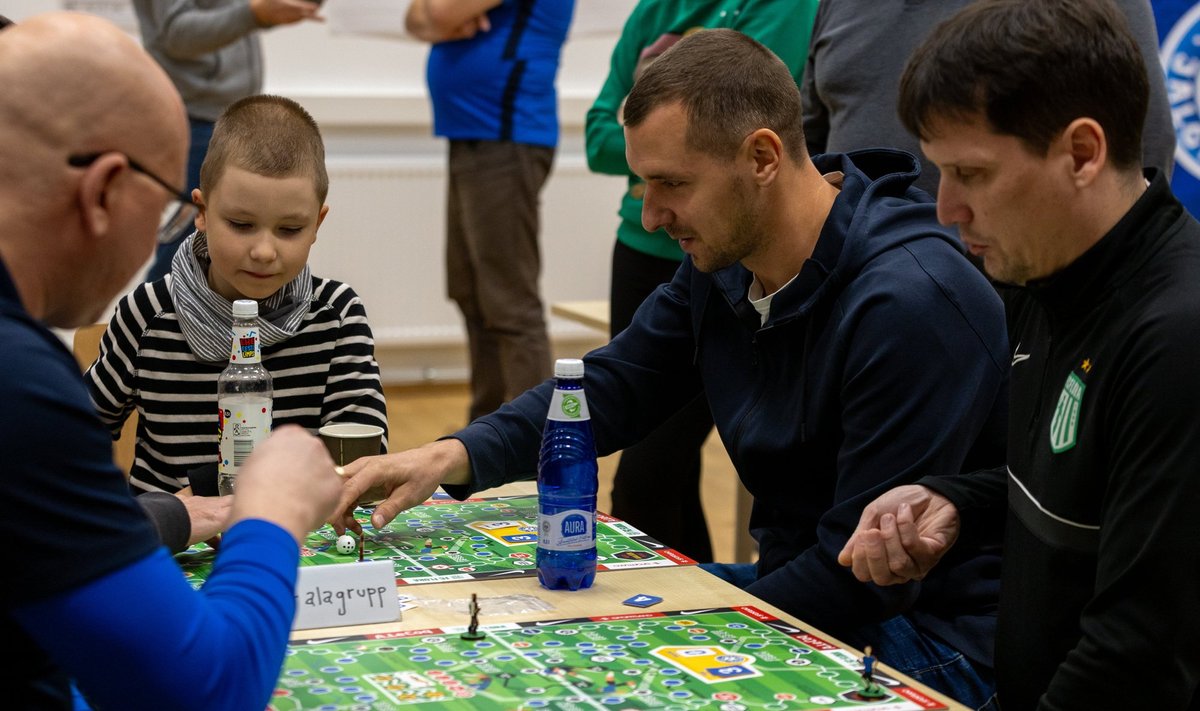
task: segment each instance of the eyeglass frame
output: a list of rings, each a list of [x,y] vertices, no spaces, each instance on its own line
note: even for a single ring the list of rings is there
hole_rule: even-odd
[[[87,168],[106,153],[118,153],[124,156],[131,169],[148,177],[180,200],[184,193],[184,189],[178,189],[143,166],[131,157],[119,151],[103,151],[86,154],[76,154],[68,156],[67,161],[68,165],[78,168]]]
[[[131,157],[120,151],[103,151],[93,153],[68,155],[67,164],[76,168],[86,168],[107,153],[118,153],[126,158],[127,163],[131,169],[147,177],[166,190],[174,197],[167,205],[161,217],[156,239],[161,245],[173,242],[176,235],[180,233],[185,225],[191,222],[198,210],[194,203],[183,197],[183,190],[174,188],[168,182],[146,168]]]

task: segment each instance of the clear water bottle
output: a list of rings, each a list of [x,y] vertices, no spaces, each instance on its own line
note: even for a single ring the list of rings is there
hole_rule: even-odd
[[[218,378],[219,442],[218,489],[221,496],[233,493],[239,468],[255,447],[269,435],[272,422],[272,377],[262,364],[257,302],[253,300],[236,300],[233,305],[232,344],[229,364]]]
[[[551,400],[543,435],[538,468],[538,488],[539,504],[536,561],[539,582],[547,588],[576,590],[591,586],[595,575],[596,561],[595,514],[598,487],[596,453],[587,404],[583,389],[584,362],[578,359],[558,359],[555,365],[556,386]]]

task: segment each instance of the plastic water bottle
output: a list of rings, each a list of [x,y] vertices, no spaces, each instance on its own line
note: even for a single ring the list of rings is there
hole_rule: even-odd
[[[578,359],[558,359],[555,365],[556,387],[552,396],[544,430],[538,469],[538,487],[539,505],[536,561],[539,582],[547,588],[576,590],[592,586],[596,564],[595,512],[598,487],[596,453],[588,408],[583,389],[584,362]]]
[[[218,488],[220,495],[234,494],[236,478],[240,467],[256,446],[269,435],[272,421],[272,378],[261,362],[260,332],[258,324],[258,303],[253,300],[236,300],[233,305],[232,345],[229,364],[218,378],[219,441]]]

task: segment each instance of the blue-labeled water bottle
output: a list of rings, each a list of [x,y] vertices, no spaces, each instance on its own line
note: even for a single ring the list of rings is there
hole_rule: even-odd
[[[578,359],[558,359],[555,365],[556,387],[552,396],[544,430],[538,468],[538,488],[539,504],[536,561],[539,582],[547,588],[576,590],[592,586],[596,568],[595,514],[598,484],[596,454],[589,413],[583,388],[584,362]]]

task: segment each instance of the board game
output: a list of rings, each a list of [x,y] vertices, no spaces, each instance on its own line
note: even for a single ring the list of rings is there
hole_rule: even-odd
[[[380,531],[370,526],[370,510],[362,509],[355,512],[365,534],[363,560],[393,560],[398,585],[535,575],[537,496],[475,498],[460,502],[452,499],[432,499],[401,514]],[[597,570],[610,570],[695,564],[690,558],[656,541],[628,523],[597,512]],[[358,561],[358,554],[340,554],[335,547],[337,536],[327,525],[310,535],[301,551],[301,566]],[[202,542],[175,556],[192,585],[199,588],[209,575],[217,552]]]
[[[407,709],[471,710],[690,709],[746,710],[865,709],[892,711],[946,709],[943,704],[881,672],[874,675],[883,698],[865,698],[860,662],[848,651],[750,606],[487,625],[482,640],[463,640],[464,626],[291,643],[269,708],[275,711],[304,709],[377,711]]]

